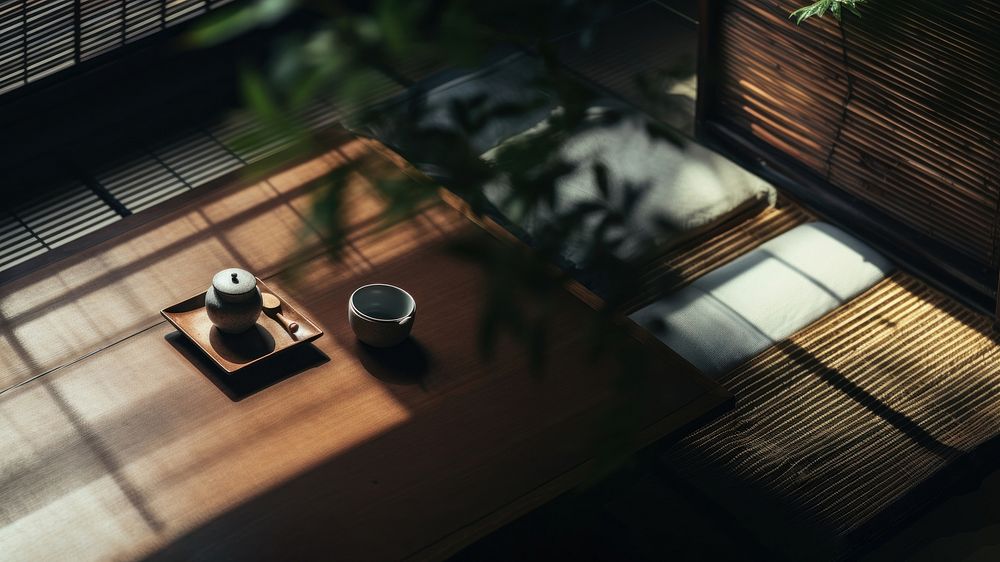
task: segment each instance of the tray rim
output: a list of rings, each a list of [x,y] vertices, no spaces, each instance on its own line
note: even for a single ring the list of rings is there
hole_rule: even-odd
[[[324,331],[312,320],[299,311],[298,307],[292,307],[260,278],[255,276],[258,289],[263,288],[278,298],[282,305],[293,308],[300,317],[314,327],[317,333],[307,338],[295,341],[287,346],[252,360],[233,369],[228,368],[207,352],[201,342],[179,324],[170,316],[169,309],[196,298],[202,297],[207,294],[207,290],[197,293],[161,309],[159,314],[180,333],[195,345],[212,363],[228,374],[233,374],[301,344],[309,343],[324,335]],[[205,308],[203,304],[196,308]]]

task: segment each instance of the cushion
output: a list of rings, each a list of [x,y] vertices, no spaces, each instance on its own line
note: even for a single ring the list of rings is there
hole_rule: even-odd
[[[545,69],[539,58],[516,52],[479,69],[450,71],[431,77],[411,88],[405,95],[380,107],[380,118],[357,132],[376,138],[401,154],[411,163],[432,177],[444,181],[450,179],[448,166],[457,149],[467,148],[469,157],[474,157],[494,147],[502,141],[535,125],[546,118],[554,106],[554,97],[544,85]],[[468,115],[464,118],[458,118],[457,107],[463,108]],[[450,135],[435,142],[431,133]],[[516,111],[504,112],[504,107],[516,107]]]
[[[775,191],[771,185],[716,153],[692,141],[675,140],[654,132],[658,130],[650,119],[637,111],[606,102],[592,107],[582,125],[565,135],[553,159],[573,165],[573,171],[556,179],[557,200],[552,208],[539,206],[524,214],[507,201],[510,192],[509,182],[502,178],[486,188],[486,195],[508,219],[532,235],[558,217],[584,202],[600,201],[629,217],[611,235],[621,239],[614,255],[627,261],[651,246],[675,245],[754,206],[773,203]],[[602,218],[596,214],[587,217],[577,235],[570,238],[565,245],[564,258],[578,266],[586,258],[587,246]],[[554,116],[535,127],[511,138],[482,156],[492,161],[507,147],[547,133]],[[599,163],[607,170],[608,196],[605,202],[598,185],[594,169]],[[636,203],[629,212],[630,189],[636,192]]]
[[[892,264],[873,249],[834,226],[819,221],[799,226],[765,243],[748,253],[696,280],[692,284],[641,309],[630,316],[637,323],[650,329],[663,342],[707,375],[718,375],[731,370],[773,344],[790,336],[875,284],[892,270]]]
[[[575,171],[558,179],[555,207],[524,213],[509,203],[509,178],[502,177],[485,188],[488,201],[495,207],[485,211],[528,243],[536,242],[538,233],[585,201],[597,201],[615,211],[622,211],[635,193],[638,202],[627,220],[606,230],[606,238],[620,243],[613,252],[620,259],[631,260],[649,247],[678,244],[751,208],[772,203],[776,193],[770,185],[717,154],[689,140],[681,146],[651,131],[662,131],[647,117],[621,102],[600,99],[592,107],[582,125],[566,138],[554,157],[576,166]],[[422,81],[403,96],[381,106],[379,119],[356,132],[376,138],[391,147],[426,174],[446,185],[463,180],[468,158],[495,159],[502,149],[550,132],[556,98],[545,84],[547,74],[540,58],[516,52],[476,70],[449,70]],[[559,264],[570,269],[584,267],[589,245],[602,218],[598,213],[587,216],[577,233],[562,243]],[[609,189],[607,202],[601,195],[592,170],[598,162],[608,168]],[[456,106],[472,109],[472,119],[458,118]],[[518,110],[501,111],[510,105]],[[610,121],[611,114],[622,118]]]

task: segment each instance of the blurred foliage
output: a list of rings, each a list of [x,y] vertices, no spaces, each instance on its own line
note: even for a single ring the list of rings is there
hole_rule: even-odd
[[[416,96],[407,104],[407,117],[395,124],[397,136],[417,140],[449,174],[448,189],[466,201],[474,214],[485,215],[494,206],[484,195],[485,187],[503,181],[510,187],[502,206],[517,215],[543,214],[549,219],[532,237],[532,252],[516,245],[484,244],[482,240],[463,239],[454,244],[455,255],[479,263],[488,273],[489,287],[481,317],[480,345],[487,356],[503,334],[522,342],[540,373],[545,365],[554,291],[562,291],[573,277],[550,264],[559,263],[566,239],[585,239],[586,254],[576,274],[599,280],[606,303],[590,327],[580,327],[591,339],[594,356],[617,357],[624,379],[647,366],[621,328],[621,306],[638,292],[641,262],[618,260],[615,250],[622,245],[622,229],[641,200],[644,186],[619,186],[625,193],[622,204],[609,204],[607,170],[596,164],[590,172],[604,197],[561,206],[558,182],[576,169],[561,157],[559,149],[567,136],[587,126],[586,115],[595,95],[564,69],[550,40],[571,32],[582,49],[592,45],[599,22],[615,12],[611,0],[507,0],[499,3],[470,0],[376,0],[369,2],[324,0],[255,0],[209,17],[189,38],[204,47],[293,18],[301,23],[280,34],[267,35],[274,44],[267,64],[244,70],[242,87],[247,105],[265,125],[265,134],[278,132],[294,138],[303,151],[316,143],[299,117],[319,98],[333,105],[353,128],[380,120],[380,105],[371,103],[387,84],[413,86],[399,68],[404,63],[440,68],[478,66],[501,44],[535,54],[545,67],[539,88],[554,94],[558,108],[545,131],[505,145],[492,161],[484,160],[468,138],[494,121],[537,110],[542,100],[490,104],[483,96],[451,104],[451,121],[461,124],[461,131],[440,127],[422,117],[429,111]],[[368,177],[389,203],[381,219],[385,226],[410,215],[438,195],[435,182],[379,172],[379,164],[364,155],[332,174],[315,200],[313,216],[324,225],[331,253],[337,255],[344,244],[344,195],[354,173]],[[669,129],[650,126],[648,135],[677,143],[679,137]],[[633,428],[627,406],[617,417],[623,437]],[[638,244],[652,253],[656,232]],[[639,81],[640,88],[656,96],[654,81]],[[621,390],[640,393],[635,383],[622,382]],[[612,111],[603,117],[606,126],[618,118]],[[613,441],[626,450],[630,439],[622,437]],[[678,70],[660,69],[660,81]]]

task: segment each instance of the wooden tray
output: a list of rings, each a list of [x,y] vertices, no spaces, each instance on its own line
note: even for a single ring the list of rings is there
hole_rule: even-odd
[[[299,324],[299,330],[293,335],[288,333],[279,322],[262,313],[255,327],[242,334],[225,334],[214,327],[207,315],[204,305],[206,291],[161,310],[163,317],[191,340],[215,363],[228,373],[233,373],[283,351],[318,338],[324,334],[316,325],[279,297],[282,314],[286,319]],[[278,295],[257,277],[257,287],[262,291]]]

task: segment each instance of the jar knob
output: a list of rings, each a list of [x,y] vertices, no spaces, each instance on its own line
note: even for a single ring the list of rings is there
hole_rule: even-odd
[[[239,275],[236,273],[232,273],[231,275],[231,279],[234,284],[238,284],[239,282],[237,275]]]

